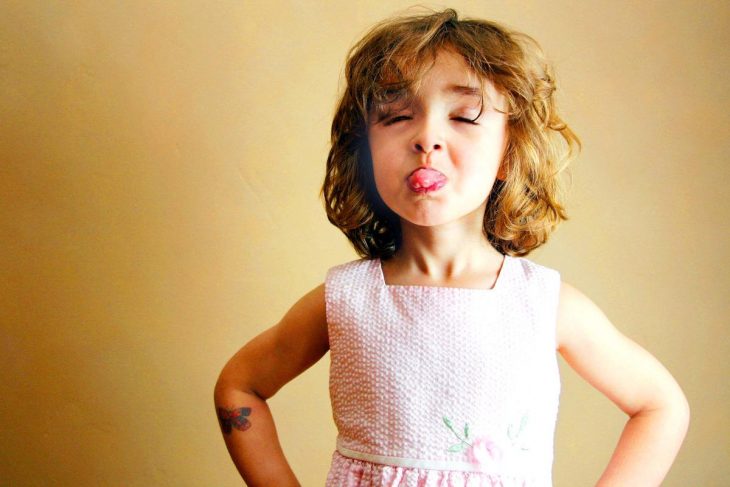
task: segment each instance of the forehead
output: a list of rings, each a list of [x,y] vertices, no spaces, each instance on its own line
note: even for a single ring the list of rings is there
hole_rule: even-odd
[[[488,79],[481,77],[469,67],[463,56],[450,50],[441,49],[435,55],[425,56],[424,60],[418,63],[409,63],[407,59],[391,60],[390,69],[386,68],[382,73],[382,81],[378,83],[381,90],[375,97],[375,105],[390,104],[396,102],[401,102],[428,95],[441,95],[450,99],[463,99],[467,101],[478,101],[491,98],[495,93],[494,87]]]

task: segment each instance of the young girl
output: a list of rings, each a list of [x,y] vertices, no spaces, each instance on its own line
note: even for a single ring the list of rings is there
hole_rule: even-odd
[[[377,25],[351,50],[346,68],[347,86],[335,114],[323,193],[329,220],[343,231],[362,258],[330,269],[324,283],[300,299],[278,324],[246,344],[225,366],[215,387],[215,405],[227,447],[244,480],[251,486],[299,485],[281,450],[266,399],[330,351],[330,393],[338,437],[327,481],[327,486],[422,486],[551,485],[554,433],[560,387],[556,349],[578,373],[620,407],[630,418],[598,486],[659,486],[685,437],[689,414],[686,399],[671,375],[646,351],[618,332],[590,299],[560,279],[558,272],[523,258],[546,241],[553,228],[567,217],[558,199],[558,176],[580,142],[554,110],[555,80],[534,40],[484,20],[460,20],[451,9],[429,15],[394,18]]]

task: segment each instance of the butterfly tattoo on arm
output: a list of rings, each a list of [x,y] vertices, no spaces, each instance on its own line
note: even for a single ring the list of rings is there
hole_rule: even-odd
[[[224,434],[229,434],[232,432],[232,428],[242,431],[246,430],[251,427],[251,423],[247,418],[251,413],[251,408],[245,407],[233,409],[229,409],[218,407],[217,412],[220,426]]]

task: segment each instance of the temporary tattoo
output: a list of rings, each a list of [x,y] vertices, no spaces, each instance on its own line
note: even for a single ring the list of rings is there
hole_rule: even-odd
[[[221,429],[226,434],[230,434],[233,428],[243,431],[247,430],[252,425],[246,417],[251,414],[251,408],[245,407],[234,409],[226,409],[218,406],[217,411],[218,417]]]

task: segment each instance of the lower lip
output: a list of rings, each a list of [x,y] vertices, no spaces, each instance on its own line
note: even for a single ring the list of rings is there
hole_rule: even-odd
[[[446,181],[439,181],[429,186],[425,187],[414,188],[409,185],[409,187],[413,192],[421,194],[426,194],[435,192],[441,189],[446,183]]]
[[[441,172],[431,168],[421,167],[412,172],[406,179],[406,184],[412,192],[419,194],[429,194],[438,191],[445,185],[448,180]]]

